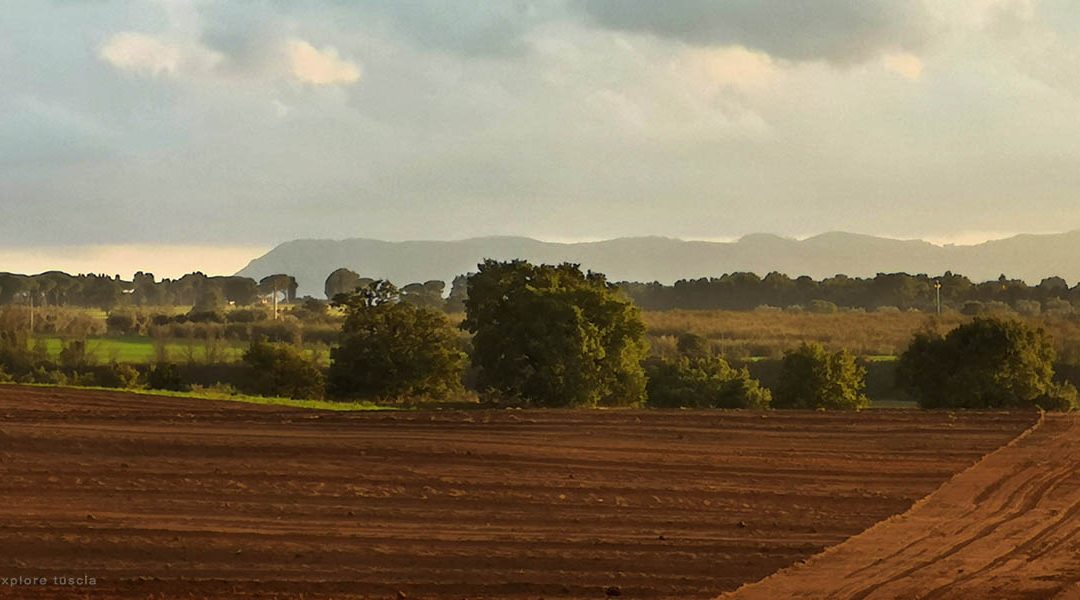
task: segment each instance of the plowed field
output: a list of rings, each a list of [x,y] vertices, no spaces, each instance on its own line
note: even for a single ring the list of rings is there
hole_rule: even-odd
[[[725,598],[741,600],[787,598],[838,598],[887,600],[897,598],[953,599],[1080,599],[1080,417],[1049,413],[1037,428],[958,475],[902,516],[888,520],[804,563],[781,572],[757,584],[747,586]]]
[[[409,598],[602,598],[616,589],[628,598],[709,598],[804,559],[900,512],[1032,425],[1034,414],[871,411],[856,414],[618,411],[425,411],[343,414],[230,403],[86,391],[4,386],[0,388],[0,578],[0,596],[18,598],[393,598],[401,591]],[[13,579],[46,577],[44,586]],[[69,585],[55,577],[84,578]]]

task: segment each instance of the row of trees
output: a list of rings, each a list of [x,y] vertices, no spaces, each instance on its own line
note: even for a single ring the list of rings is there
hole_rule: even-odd
[[[869,279],[838,275],[820,280],[805,276],[794,278],[774,271],[763,277],[747,272],[736,272],[718,277],[676,281],[672,286],[658,283],[620,282],[616,284],[636,305],[645,310],[697,309],[751,310],[764,306],[783,307],[800,306],[809,310],[829,311],[839,308],[858,308],[870,310],[885,308],[935,310],[940,296],[941,306],[975,314],[991,311],[997,304],[1027,313],[1057,308],[1071,310],[1073,303],[1080,305],[1080,285],[1072,287],[1061,277],[1048,277],[1032,287],[1022,280],[1006,278],[1003,274],[998,280],[976,283],[964,276],[948,272],[938,277],[900,273],[881,273]],[[424,306],[443,309],[449,312],[463,312],[468,294],[468,276],[458,276],[452,283],[449,295],[444,299],[445,283],[437,280],[408,285],[401,290],[403,299]],[[325,293],[329,298],[375,281],[343,267],[333,272],[326,280]]]
[[[121,279],[119,275],[72,275],[56,271],[36,275],[0,273],[0,305],[19,304],[32,304],[38,306],[66,306],[96,308],[110,310],[122,306],[191,306],[200,311],[215,310],[226,305],[249,306],[275,295],[283,302],[292,302],[296,299],[297,281],[292,276],[281,274],[268,276],[258,281],[246,277],[228,276],[207,276],[201,273],[192,273],[177,279],[156,280],[154,274],[139,272],[129,281]]]
[[[713,353],[705,339],[688,334],[679,339],[677,357],[650,357],[640,310],[620,289],[601,274],[581,271],[576,264],[534,265],[524,261],[499,262],[487,260],[464,282],[464,319],[458,330],[440,308],[409,300],[411,294],[385,281],[358,281],[358,287],[335,295],[332,303],[345,315],[325,374],[306,353],[286,344],[254,340],[245,356],[259,393],[305,397],[328,395],[344,398],[447,397],[463,392],[465,380],[488,401],[537,406],[680,406],[753,408],[856,409],[866,406],[865,370],[848,351],[829,352],[817,344],[804,344],[785,353],[778,384],[771,390],[763,388],[744,368],[735,368]],[[1034,407],[1068,409],[1076,406],[1076,388],[1054,381],[1054,348],[1046,332],[1015,321],[978,318],[946,334],[919,333],[900,359],[898,384],[925,407]],[[0,326],[0,365],[20,364],[25,369],[40,368],[41,356],[17,362],[30,345],[25,328]],[[74,344],[64,348],[63,363],[77,366],[86,348]],[[168,365],[156,365],[153,370],[157,378],[168,381]],[[322,305],[309,307],[314,319],[324,312]]]
[[[677,358],[649,357],[639,308],[601,274],[581,271],[576,265],[533,265],[524,261],[500,262],[488,260],[467,281],[466,316],[460,327],[472,334],[471,362],[477,390],[491,400],[541,406],[624,406],[633,405],[753,408],[858,409],[868,405],[865,389],[865,370],[848,351],[828,352],[818,344],[803,344],[785,354],[777,389],[766,390],[744,369],[736,369],[711,352],[706,340],[689,334],[679,339]],[[1037,407],[1067,410],[1076,406],[1076,389],[1053,381],[1054,350],[1046,332],[1015,321],[978,318],[943,336],[919,333],[901,359],[899,384],[925,407]],[[338,293],[333,302],[347,313],[339,344],[333,351],[328,383],[334,395],[367,397],[443,395],[459,392],[467,361],[451,323],[435,309],[402,301],[401,291],[385,281],[375,281],[349,293]]]
[[[773,271],[764,277],[751,273],[731,273],[720,277],[678,281],[673,284],[623,282],[618,285],[641,307],[647,310],[702,309],[750,310],[762,306],[786,307],[795,305],[810,308],[816,304],[872,310],[884,307],[927,310],[936,310],[939,290],[942,306],[976,311],[977,303],[1002,303],[1015,308],[1052,306],[1055,301],[1080,304],[1080,285],[1070,287],[1064,279],[1057,277],[1044,278],[1038,285],[1030,286],[1022,280],[1006,278],[1003,274],[998,280],[976,283],[964,276],[948,272],[938,277],[900,273],[881,273],[871,278],[861,278],[838,275],[818,281],[806,276],[794,278]]]
[[[1060,277],[1048,277],[1035,286],[1002,275],[998,280],[976,283],[961,275],[948,272],[939,277],[901,273],[879,274],[869,279],[839,275],[818,281],[806,276],[794,278],[774,272],[761,277],[753,273],[737,272],[716,277],[677,281],[673,284],[622,282],[617,284],[636,305],[646,310],[689,309],[751,310],[761,306],[839,307],[873,309],[884,307],[930,310],[936,308],[939,290],[942,306],[978,312],[978,304],[1001,303],[1025,312],[1058,305],[1080,304],[1080,285],[1071,287]],[[268,276],[259,281],[244,277],[231,276],[213,277],[196,272],[176,279],[155,280],[154,274],[139,272],[129,281],[104,275],[72,275],[55,271],[31,276],[0,272],[0,305],[34,303],[41,306],[93,307],[108,310],[123,306],[193,306],[202,312],[226,305],[249,306],[276,295],[283,303],[295,302],[298,286],[294,277],[282,274]],[[446,282],[437,280],[409,284],[398,290],[401,300],[420,306],[452,312],[463,312],[468,294],[468,276],[455,277],[447,295]],[[328,300],[376,281],[343,267],[329,274],[323,287]]]

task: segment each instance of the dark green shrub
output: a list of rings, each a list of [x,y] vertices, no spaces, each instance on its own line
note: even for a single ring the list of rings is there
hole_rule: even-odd
[[[717,357],[690,357],[684,356],[674,359],[653,358],[646,361],[648,405],[657,408],[691,407],[696,408],[743,408],[762,409],[770,407],[771,393],[752,378],[746,368],[734,369],[724,359]]]
[[[85,339],[69,340],[64,342],[58,356],[58,364],[66,369],[76,370],[87,366],[91,363],[91,358],[87,351],[87,344]]]
[[[843,410],[860,409],[868,406],[869,401],[865,394],[865,368],[857,364],[853,355],[845,351],[830,353],[821,345],[803,343],[799,348],[785,353],[782,363],[778,386],[775,391],[772,406],[776,408],[831,410]]]
[[[113,362],[97,370],[96,376],[98,385],[105,387],[128,389],[134,389],[140,387],[140,373],[133,365],[121,363]]]
[[[1037,397],[1034,401],[1034,405],[1043,410],[1067,412],[1080,408],[1080,395],[1074,385],[1070,383],[1055,383],[1051,384],[1050,389],[1046,392]]]
[[[173,363],[160,362],[151,366],[146,375],[147,385],[150,389],[177,391],[184,391],[186,386],[181,375],[179,367]]]
[[[931,332],[916,334],[908,348],[900,358],[897,374],[898,385],[918,400],[923,408],[992,408],[1075,407],[1075,390],[1070,386],[1056,386],[1053,380],[1056,354],[1050,337],[1042,328],[1034,328],[1020,321],[994,318],[977,318],[942,335]]]
[[[286,397],[300,399],[322,399],[325,392],[325,377],[315,363],[294,345],[256,341],[251,344],[242,358],[251,370],[251,390],[259,395]]]
[[[106,323],[108,333],[114,335],[121,335],[125,336],[137,334],[141,332],[142,321],[136,313],[128,312],[118,312],[114,311],[107,316]]]
[[[253,308],[245,308],[230,311],[225,315],[227,322],[232,323],[244,324],[253,323],[259,321],[266,321],[269,317],[267,311]]]
[[[680,355],[688,357],[697,358],[707,357],[712,355],[712,350],[711,345],[708,339],[702,336],[691,333],[684,333],[678,336],[677,345],[677,350]]]

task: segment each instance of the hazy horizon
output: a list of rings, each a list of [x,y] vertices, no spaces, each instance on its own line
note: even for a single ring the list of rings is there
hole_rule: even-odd
[[[139,271],[152,273],[159,278],[174,278],[196,271],[211,275],[233,275],[277,246],[292,240],[284,240],[274,244],[239,246],[196,244],[142,244],[56,245],[19,248],[0,245],[0,272],[35,274],[53,270],[71,273],[89,273],[120,274],[124,279]],[[939,246],[970,246],[1022,235],[1051,235],[1069,232],[959,232],[953,236],[920,240]],[[568,244],[599,242],[618,238],[599,238],[561,239],[507,234],[503,235],[493,234],[450,239],[400,239],[368,238],[391,242],[426,241],[454,241],[490,237],[522,237],[544,242]],[[729,238],[682,238],[674,236],[619,236],[624,237],[662,237],[687,241],[733,243],[746,236],[759,234],[772,235],[798,240],[804,240],[836,231],[786,236],[769,232],[752,232]],[[900,236],[876,235],[880,238],[899,240],[920,239]],[[856,235],[873,235],[844,231]]]

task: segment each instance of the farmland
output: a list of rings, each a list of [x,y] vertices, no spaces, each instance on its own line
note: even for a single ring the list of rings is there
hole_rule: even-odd
[[[891,518],[823,553],[722,598],[729,600],[842,597],[847,598],[1039,598],[1067,600],[1080,598],[1080,468],[1074,460],[1080,450],[1080,419],[1069,415],[1047,414],[1029,435],[1023,435],[954,478],[903,515]]]
[[[6,577],[86,576],[95,578],[94,588],[49,586],[45,597],[182,598],[213,595],[243,598],[386,598],[402,591],[411,598],[598,598],[612,585],[633,598],[708,598],[756,580],[840,542],[909,507],[953,476],[1033,425],[1035,413],[880,411],[853,413],[682,411],[425,411],[336,413],[280,407],[95,391],[0,386],[0,548],[0,569]]]

